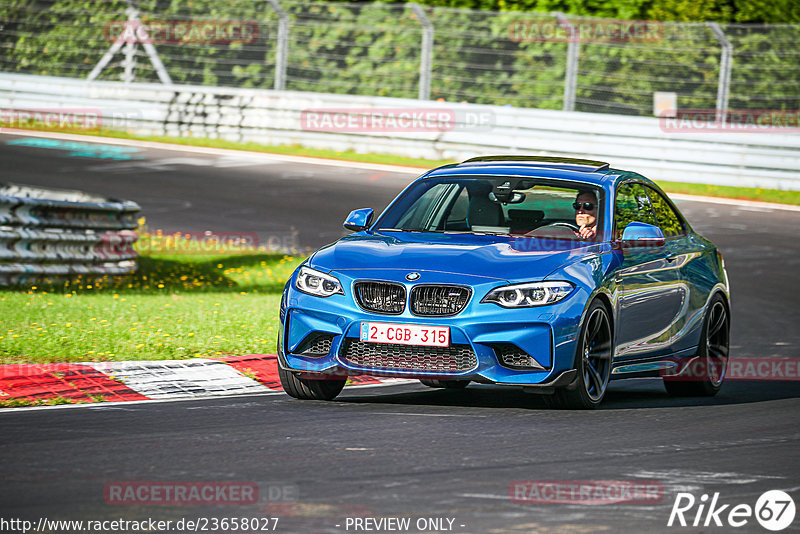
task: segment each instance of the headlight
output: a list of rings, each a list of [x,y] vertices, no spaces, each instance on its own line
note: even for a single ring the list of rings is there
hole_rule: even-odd
[[[526,283],[500,287],[490,291],[482,301],[494,303],[507,308],[513,308],[537,306],[551,304],[561,300],[571,293],[574,287],[571,283],[563,281],[548,281],[546,282]]]
[[[307,267],[302,267],[295,281],[295,287],[301,291],[315,296],[326,297],[336,294],[345,294],[339,280],[334,277]]]

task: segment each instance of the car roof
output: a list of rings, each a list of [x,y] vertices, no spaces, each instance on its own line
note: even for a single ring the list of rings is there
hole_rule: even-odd
[[[445,165],[432,170],[422,176],[421,179],[461,175],[478,175],[539,177],[570,181],[612,189],[618,180],[631,177],[635,177],[650,183],[646,178],[630,172],[611,168],[609,163],[586,159],[544,156],[497,155],[472,158],[460,163]]]

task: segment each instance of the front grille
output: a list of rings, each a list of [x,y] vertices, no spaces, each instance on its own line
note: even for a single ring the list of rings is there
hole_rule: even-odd
[[[341,354],[346,361],[355,366],[374,369],[452,373],[465,372],[474,369],[477,365],[477,358],[469,345],[452,345],[448,347],[434,347],[363,342],[353,338],[347,338],[344,343]]]
[[[386,314],[401,314],[405,308],[406,293],[403,285],[386,282],[377,282],[368,281],[355,283],[355,293],[358,304],[365,310]]]
[[[416,285],[411,292],[411,310],[415,315],[424,316],[449,316],[454,315],[462,311],[466,305],[470,295],[470,289],[458,286],[434,285]]]
[[[509,368],[522,369],[528,369],[543,370],[544,368],[533,358],[527,353],[520,348],[513,344],[507,343],[493,345],[493,348],[500,364]]]
[[[329,354],[334,336],[331,334],[326,334],[311,334],[301,343],[295,351],[295,354],[300,354],[306,356],[325,356]]]

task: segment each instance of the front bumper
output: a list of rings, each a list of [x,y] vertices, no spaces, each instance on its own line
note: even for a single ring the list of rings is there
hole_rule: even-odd
[[[358,306],[348,289],[356,278],[342,280],[346,294],[323,298],[308,295],[295,289],[292,280],[287,285],[281,305],[281,330],[278,349],[280,364],[286,369],[299,372],[309,378],[323,378],[330,375],[366,375],[417,378],[438,378],[526,386],[562,385],[566,371],[573,369],[576,336],[587,297],[579,287],[564,300],[553,305],[508,310],[495,304],[480,302],[484,295],[505,282],[491,279],[471,280],[472,296],[464,311],[453,317],[414,317],[407,308],[401,315],[385,315],[365,311]],[[395,368],[362,365],[355,361],[349,349],[359,339],[362,321],[450,327],[450,345],[467,347],[475,357],[467,369],[462,365],[456,370],[431,370],[412,365]],[[508,365],[500,355],[507,345],[519,348],[533,358],[536,365],[523,368]],[[320,336],[325,336],[327,340],[314,354],[308,355],[306,348]],[[437,280],[435,275],[426,272],[426,283],[452,283],[452,279]],[[398,353],[409,354],[414,358],[414,351],[392,345],[384,349],[398,348]],[[426,348],[417,347],[421,361],[427,355]],[[414,284],[406,284],[408,292]]]

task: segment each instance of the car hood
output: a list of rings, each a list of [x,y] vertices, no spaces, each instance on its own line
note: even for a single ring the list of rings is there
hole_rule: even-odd
[[[322,271],[379,270],[389,269],[415,271],[434,271],[504,280],[511,282],[542,279],[560,267],[583,257],[587,254],[600,251],[601,245],[576,241],[520,237],[462,234],[396,232],[374,233],[359,232],[346,237],[317,251],[309,260],[309,266]]]

